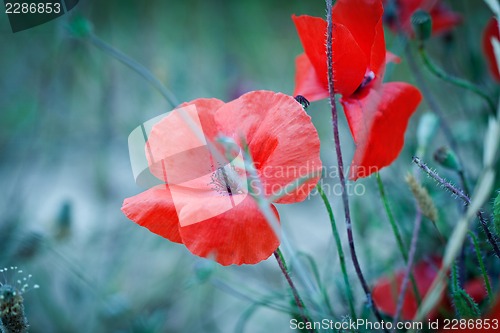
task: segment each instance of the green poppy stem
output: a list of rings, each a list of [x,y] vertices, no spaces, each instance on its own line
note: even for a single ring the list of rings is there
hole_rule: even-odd
[[[150,83],[153,87],[157,89],[167,102],[173,107],[180,105],[173,93],[162,84],[146,67],[131,58],[122,52],[110,45],[93,34],[89,34],[84,40],[88,41],[89,43],[105,52],[107,54],[116,59],[128,67],[141,76]]]
[[[453,76],[447,73],[433,62],[428,55],[426,51],[423,43],[421,43],[418,48],[419,53],[422,60],[425,65],[434,75],[443,80],[458,87],[471,91],[485,100],[489,108],[489,110],[494,117],[496,117],[496,109],[495,104],[491,98],[487,94],[483,92],[481,88],[470,82],[464,79]]]
[[[293,281],[290,276],[287,265],[281,250],[278,247],[274,253],[274,255],[280,268],[292,291],[293,296],[299,312],[299,314],[302,318],[304,324],[312,322],[307,314],[307,310],[303,301],[299,294],[297,289]]]
[[[428,175],[432,178],[443,187],[459,198],[464,201],[467,206],[471,204],[470,198],[460,189],[446,180],[440,177],[436,172],[432,170],[424,163],[417,157],[413,157],[413,162],[418,166]],[[477,215],[483,230],[486,235],[488,240],[494,251],[497,257],[500,258],[500,249],[495,238],[489,228],[488,223],[484,217],[482,212],[478,210]]]
[[[385,208],[390,224],[398,245],[401,254],[404,260],[405,264],[409,264],[409,256],[404,243],[403,242],[399,229],[392,213],[382,180],[379,173],[377,171],[376,176],[379,192]],[[409,278],[412,284],[412,288],[418,304],[421,302],[421,297],[417,287],[416,281],[413,274],[410,269],[410,276]]]
[[[473,243],[477,258],[484,281],[485,286],[488,296],[488,297],[491,302],[493,295],[489,279],[485,268],[477,238],[471,231],[468,232],[469,236],[471,239]]]
[[[346,290],[346,294],[351,315],[352,319],[355,320],[357,319],[356,312],[354,306],[354,300],[352,291],[347,273],[344,251],[343,250],[339,233],[336,224],[332,208],[330,203],[320,183],[317,184],[317,189],[323,201],[328,213],[330,219],[332,231],[335,241],[339,258],[339,260]]]
[[[411,279],[413,291],[417,301],[419,307],[421,303],[421,298],[414,276],[412,272],[417,248],[417,244],[419,236],[421,226],[422,222],[422,213],[417,203],[417,212],[415,220],[412,238],[410,246],[410,251],[408,257],[407,264],[402,283],[400,293],[398,298],[397,305],[396,313],[393,319],[393,326],[396,326],[401,314],[403,309],[406,291],[408,286],[408,283]]]

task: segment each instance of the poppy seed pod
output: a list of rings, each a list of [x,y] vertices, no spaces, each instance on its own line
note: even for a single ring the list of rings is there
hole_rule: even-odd
[[[417,38],[421,41],[425,41],[431,37],[432,31],[432,19],[430,15],[426,11],[422,10],[417,10],[412,16],[411,20],[414,31]]]
[[[24,313],[23,297],[20,292],[10,285],[0,285],[0,332],[10,333],[11,332],[22,333],[27,332],[28,326],[27,320]]]

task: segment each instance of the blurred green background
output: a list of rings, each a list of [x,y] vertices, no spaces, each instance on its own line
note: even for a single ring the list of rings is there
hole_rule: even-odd
[[[294,59],[302,50],[290,16],[297,13],[324,17],[325,9],[323,1],[294,0],[260,1],[135,1],[87,1],[59,19],[23,32],[12,34],[5,15],[0,15],[0,266],[14,265],[33,275],[32,281],[41,287],[25,294],[27,315],[33,332],[235,332],[287,332],[289,314],[264,306],[251,306],[268,298],[288,306],[291,301],[284,281],[275,262],[270,260],[254,266],[226,267],[192,256],[183,246],[170,243],[127,220],[120,211],[123,199],[143,191],[134,182],[129,163],[127,136],[137,125],[171,109],[160,94],[141,77],[99,49],[70,35],[66,27],[75,15],[82,15],[92,23],[97,36],[147,67],[182,101],[208,96],[230,101],[248,90],[266,89],[292,94],[294,84]],[[327,215],[318,196],[303,203],[278,207],[284,229],[296,250],[312,255],[318,266],[320,277],[338,317],[347,313],[336,249],[333,244]],[[464,24],[447,37],[435,37],[429,46],[431,54],[449,71],[474,81],[493,95],[499,89],[488,76],[480,48],[480,33],[491,13],[480,0],[449,1],[454,9],[464,14]],[[353,198],[352,204],[361,262],[370,283],[383,273],[402,266],[373,177],[358,182],[367,188],[364,196]],[[480,167],[487,110],[481,99],[436,80],[422,68],[431,88],[445,111],[465,157],[471,182],[475,184]],[[427,108],[425,101],[410,122],[405,148],[397,162],[382,173],[395,215],[403,231],[405,240],[409,240],[414,216],[413,198],[404,181],[416,148],[415,130],[421,115]],[[322,157],[325,165],[335,165],[328,102],[313,103],[308,110],[322,138]],[[431,181],[424,180],[445,218],[441,229],[447,231],[460,210],[449,194],[433,187]],[[403,57],[403,64],[388,68],[387,79],[414,82]],[[343,114],[341,131],[346,163],[350,161],[354,147]],[[429,237],[422,247],[422,256],[441,252],[441,245],[436,238]],[[340,232],[344,235],[342,208],[339,197],[331,194]],[[387,31],[388,50],[403,56],[401,42]],[[428,149],[430,163],[432,150],[447,143],[439,133]],[[354,273],[350,271],[356,294],[361,294]],[[441,174],[457,182],[455,174],[440,169]],[[5,274],[6,282],[15,283],[17,274]],[[432,225],[424,225],[426,232],[433,233]],[[338,179],[327,179],[335,185]]]

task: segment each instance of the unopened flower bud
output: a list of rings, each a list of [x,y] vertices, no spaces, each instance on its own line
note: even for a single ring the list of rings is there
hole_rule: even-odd
[[[416,38],[420,40],[420,41],[424,41],[430,38],[432,31],[432,20],[430,15],[426,11],[422,10],[417,10],[412,16],[411,20],[415,34]]]

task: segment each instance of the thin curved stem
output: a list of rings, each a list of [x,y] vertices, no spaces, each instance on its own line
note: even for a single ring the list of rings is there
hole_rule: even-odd
[[[304,323],[305,324],[312,321],[308,317],[305,305],[302,299],[299,294],[297,289],[293,281],[290,276],[285,260],[281,251],[278,247],[274,254],[280,268],[292,291],[294,299],[298,309],[299,313]]]
[[[380,323],[383,319],[376,306],[373,302],[371,292],[369,288],[360,266],[356,251],[352,226],[351,215],[349,205],[349,200],[346,188],[346,181],[344,173],[344,168],[340,140],[338,124],[338,113],[336,107],[336,103],[334,86],[333,63],[333,56],[332,47],[333,39],[332,4],[331,0],[326,0],[327,12],[327,57],[328,79],[328,86],[332,117],[333,133],[335,144],[339,174],[339,178],[341,185],[342,196],[347,234],[351,256],[356,273],[365,294],[367,300],[367,304],[372,310],[375,316]]]
[[[452,76],[439,67],[431,60],[426,51],[423,43],[421,43],[418,48],[422,60],[425,65],[434,75],[443,80],[458,87],[468,90],[476,94],[485,100],[489,108],[489,110],[494,117],[496,117],[496,109],[495,104],[491,98],[478,87],[472,83],[464,79]]]
[[[398,299],[396,313],[393,319],[393,326],[395,327],[400,317],[403,307],[405,296],[407,290],[409,279],[414,277],[412,273],[419,235],[420,230],[422,222],[422,213],[418,204],[416,204],[417,210],[417,214],[415,219],[409,255],[406,268],[403,279],[400,293]],[[414,287],[417,291],[416,297],[419,297],[419,306],[420,304],[420,296],[418,293],[418,289],[416,286],[415,280],[412,281],[415,283]]]
[[[320,183],[317,184],[317,189],[323,201],[328,213],[330,220],[332,231],[338,252],[339,260],[346,290],[347,297],[352,319],[355,320],[357,318],[354,306],[354,300],[347,272],[344,252],[342,246],[340,236],[336,224],[334,217],[333,211],[329,201]]]
[[[413,75],[417,85],[421,92],[424,98],[432,112],[439,118],[439,123],[445,137],[452,149],[457,155],[460,165],[463,165],[458,148],[458,145],[454,137],[450,126],[444,115],[444,113],[428,86],[418,65],[417,64],[412,52],[411,51],[409,43],[406,43],[405,50],[406,61],[407,61],[409,68]]]
[[[424,163],[417,157],[413,157],[413,162],[418,165],[421,169],[442,186],[448,190],[453,194],[464,201],[467,206],[471,204],[470,198],[459,188],[439,176],[436,172],[432,170]],[[492,233],[489,228],[488,224],[481,211],[478,211],[476,214],[479,220],[483,230],[486,235],[488,240],[494,251],[497,257],[500,258],[500,249]]]
[[[481,255],[480,249],[477,238],[471,231],[468,232],[470,238],[471,238],[476,254],[478,262],[485,285],[489,300],[491,302],[493,295],[491,288],[491,287],[482,256]]]
[[[102,40],[96,36],[91,34],[85,39],[93,45],[102,50],[116,59],[134,71],[145,79],[154,87],[158,90],[165,99],[172,107],[176,107],[179,103],[172,92],[165,87],[146,67],[131,58],[125,54]]]
[[[409,264],[409,256],[405,246],[402,239],[401,234],[398,227],[390,208],[389,202],[386,195],[384,186],[381,178],[379,173],[377,171],[376,175],[379,191],[381,197],[387,214],[389,219],[390,224],[398,245],[401,254],[404,260],[405,264]],[[409,278],[412,284],[412,289],[419,305],[421,301],[421,296],[418,289],[413,273],[410,272]]]

